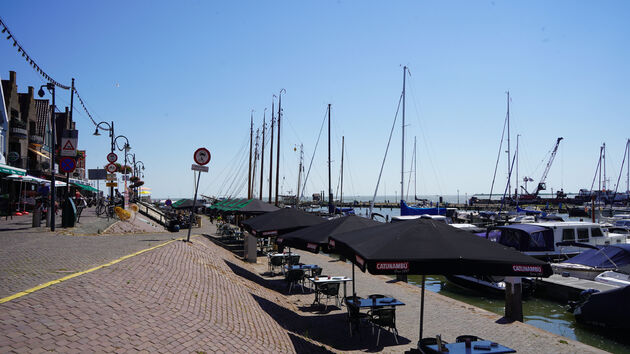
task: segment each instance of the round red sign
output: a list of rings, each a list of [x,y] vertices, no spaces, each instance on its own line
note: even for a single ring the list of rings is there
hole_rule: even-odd
[[[115,173],[117,170],[117,169],[116,165],[115,165],[111,163],[106,166],[106,168],[107,172],[111,173]]]
[[[117,155],[115,153],[111,152],[107,155],[107,160],[108,162],[113,163],[117,161]]]
[[[211,156],[211,155],[208,149],[204,148],[200,148],[195,151],[194,156],[194,161],[199,165],[205,165],[210,162]]]

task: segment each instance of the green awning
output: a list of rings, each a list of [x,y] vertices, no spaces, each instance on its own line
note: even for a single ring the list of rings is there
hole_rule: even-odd
[[[98,192],[98,189],[95,188],[89,185],[82,184],[78,183],[71,183],[78,187],[84,190],[92,192]]]
[[[3,164],[0,164],[0,173],[13,174],[24,176],[26,175],[26,170],[11,166]]]

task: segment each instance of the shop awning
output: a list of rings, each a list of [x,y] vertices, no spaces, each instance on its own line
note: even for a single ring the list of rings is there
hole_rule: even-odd
[[[14,174],[24,176],[26,175],[26,170],[11,166],[3,164],[0,164],[0,173],[10,174]]]
[[[72,182],[72,184],[84,190],[92,192],[98,192],[98,189],[95,188],[89,185],[79,183],[75,182]]]

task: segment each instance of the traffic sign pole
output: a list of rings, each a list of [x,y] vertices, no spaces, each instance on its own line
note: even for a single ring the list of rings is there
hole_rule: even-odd
[[[194,219],[196,202],[198,189],[199,184],[200,180],[201,172],[199,170],[196,183],[194,196],[191,214],[189,224],[189,228],[186,242],[190,242],[190,238],[192,226],[192,223]]]

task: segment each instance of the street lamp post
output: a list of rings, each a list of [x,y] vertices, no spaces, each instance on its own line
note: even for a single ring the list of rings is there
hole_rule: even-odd
[[[140,166],[137,165],[142,164],[142,170],[144,171],[145,168],[144,163],[145,162],[138,160],[136,163],[135,158],[135,154],[134,157],[134,176],[138,176],[140,173]],[[137,188],[139,187],[137,187],[135,192],[136,194],[136,198],[139,199],[139,191]],[[144,175],[142,175],[142,178],[144,178]]]
[[[40,86],[40,90],[38,92],[39,97],[43,97],[45,93],[42,87],[46,87],[50,91],[52,95],[51,116],[51,130],[52,134],[51,141],[52,146],[51,149],[51,189],[50,194],[51,202],[48,208],[47,217],[50,217],[50,225],[51,231],[55,231],[55,203],[56,199],[55,186],[56,182],[55,177],[55,163],[56,155],[55,157],[56,143],[56,126],[55,111],[56,107],[55,100],[55,84],[51,83],[47,83],[47,84]]]
[[[120,151],[124,151],[124,160],[123,171],[124,178],[123,176],[124,181],[123,202],[123,208],[126,208],[127,202],[127,179],[125,178],[127,175],[127,154],[130,149],[131,149],[128,138],[127,137],[123,135],[119,135],[114,138],[114,144],[116,148]],[[125,144],[121,147],[117,146],[117,141],[120,137],[125,139]]]
[[[103,129],[109,132],[110,142],[110,152],[113,153],[115,148],[114,141],[114,123],[112,120],[111,124],[103,121],[104,122],[99,122],[96,126],[96,127],[95,131],[93,135],[98,136],[100,135],[99,130],[99,128]],[[112,184],[110,187],[110,201],[113,201],[113,194],[114,188]],[[101,125],[104,125],[108,128],[102,128]]]

